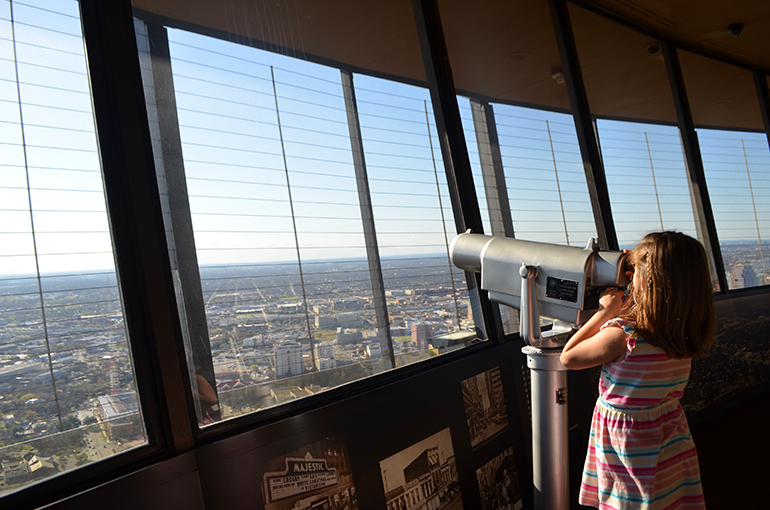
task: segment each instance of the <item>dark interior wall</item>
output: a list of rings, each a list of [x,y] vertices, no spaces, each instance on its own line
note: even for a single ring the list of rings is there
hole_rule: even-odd
[[[690,382],[682,402],[691,423],[707,422],[711,417],[745,400],[770,389],[770,344],[767,331],[770,326],[770,295],[759,289],[731,295],[729,299],[717,300],[717,329],[711,356],[693,360]]]
[[[516,341],[497,346],[481,346],[445,365],[427,364],[425,371],[383,385],[332,404],[214,442],[49,507],[57,510],[94,507],[108,503],[111,509],[159,509],[180,508],[199,509],[265,508],[265,474],[282,470],[285,458],[323,450],[327,444],[340,445],[346,450],[346,462],[339,471],[348,473],[361,509],[385,509],[385,493],[380,462],[422,440],[448,430],[454,454],[460,493],[464,508],[482,508],[476,470],[509,448],[513,448],[524,508],[531,508],[531,460],[526,362],[520,351],[522,342]],[[770,442],[761,434],[734,434],[738,431],[751,429],[757,402],[765,402],[770,374],[770,354],[765,333],[769,324],[770,294],[754,292],[717,302],[718,330],[712,356],[694,360],[691,381],[683,401],[699,448],[706,495],[714,502],[730,500],[729,489],[717,476],[726,457],[722,442],[729,430],[732,453],[746,445],[740,465],[733,462],[736,479],[741,477],[759,458]],[[476,444],[471,437],[460,382],[498,367],[508,415],[508,426]],[[585,453],[586,439],[596,391],[588,371],[570,372],[570,485],[575,496]],[[754,502],[759,485],[741,489],[744,500]]]
[[[112,510],[161,509],[173,509],[200,510],[204,509],[198,466],[195,451],[187,453],[157,464],[106,484],[56,503],[46,508],[54,508],[58,510],[79,510],[95,508],[108,508]]]

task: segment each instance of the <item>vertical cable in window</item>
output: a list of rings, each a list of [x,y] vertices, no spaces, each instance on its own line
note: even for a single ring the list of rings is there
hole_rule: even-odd
[[[16,89],[19,109],[19,118],[21,130],[21,138],[26,181],[27,196],[29,207],[29,216],[38,292],[40,301],[40,310],[45,341],[48,367],[51,380],[53,397],[56,405],[56,415],[58,420],[60,431],[64,430],[54,374],[47,320],[38,253],[37,240],[34,220],[32,194],[30,182],[29,164],[22,103],[21,82],[19,76],[19,65],[17,53],[16,26],[14,19],[14,5],[12,0],[8,3],[10,7],[10,22],[13,47],[14,62]]]
[[[756,226],[759,245],[760,255],[762,266],[763,274],[766,280],[768,274],[766,268],[764,253],[762,243],[762,238],[756,204],[755,196],[751,178],[751,174],[744,139],[741,139],[741,144],[747,171],[748,184],[751,197],[754,216]]]
[[[424,101],[426,124],[432,163],[436,182],[439,209],[441,214],[441,222],[443,230],[448,266],[452,288],[452,292],[454,301],[456,318],[456,324],[459,329],[460,326],[460,318],[456,286],[454,276],[454,272],[449,251],[449,245],[446,222],[441,197],[440,181],[439,181],[431,132],[427,101]]]
[[[570,246],[566,217],[559,178],[558,171],[558,167],[556,159],[556,155],[554,150],[553,141],[549,121],[546,119],[546,125],[554,168],[555,180],[560,206],[564,228],[566,244]]]
[[[655,176],[653,160],[651,151],[647,132],[645,131],[644,133],[648,156],[650,162],[650,166],[653,186],[657,204],[660,222],[660,228],[662,232],[664,230],[662,213],[660,203],[660,197],[658,192],[657,183]]]
[[[311,360],[314,370],[318,370],[318,366],[315,358],[315,351],[313,347],[313,333],[311,328],[309,315],[306,289],[301,256],[299,240],[297,230],[297,226],[288,167],[286,156],[285,144],[282,129],[280,115],[280,110],[278,102],[278,97],[273,66],[270,66],[272,84],[275,102],[277,125],[280,142],[287,187],[288,199],[291,213],[294,237],[296,249],[300,281],[302,290],[305,315],[310,346]]]

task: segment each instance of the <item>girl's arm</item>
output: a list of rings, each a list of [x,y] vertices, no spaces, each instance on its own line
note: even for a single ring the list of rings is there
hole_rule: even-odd
[[[565,345],[561,357],[562,364],[569,369],[581,369],[588,368],[618,359],[626,353],[626,334],[620,327],[609,327],[600,331],[601,326],[610,319],[617,317],[623,306],[623,291],[615,289],[605,289],[600,298],[600,308],[579,331],[574,334]]]

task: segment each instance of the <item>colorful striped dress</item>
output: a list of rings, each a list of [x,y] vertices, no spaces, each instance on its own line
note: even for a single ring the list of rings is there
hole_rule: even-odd
[[[620,509],[648,510],[701,509],[705,507],[701,485],[697,454],[682,407],[679,402],[689,378],[691,359],[669,359],[664,350],[645,342],[628,322],[614,318],[601,327],[620,327],[628,334],[625,360],[603,364],[599,385],[599,397],[594,411],[591,431],[579,498],[580,504],[609,510]]]

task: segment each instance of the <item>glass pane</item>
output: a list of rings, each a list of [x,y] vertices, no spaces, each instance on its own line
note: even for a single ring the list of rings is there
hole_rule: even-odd
[[[543,110],[569,111],[570,105],[547,1],[499,2],[485,0],[478,2],[442,2],[439,8],[455,86],[462,98],[458,99],[480,209],[486,234],[555,243],[583,245],[596,234],[573,122],[570,116]],[[500,306],[505,334],[518,332],[518,311]]]
[[[677,118],[661,45],[658,41],[574,5],[569,5],[581,67],[592,114],[600,117],[596,123],[615,227],[620,247],[630,249],[649,231],[678,230],[699,239],[708,252],[711,245],[706,236],[705,219],[693,203],[677,122]],[[718,286],[715,269],[712,274],[713,285]]]
[[[767,134],[718,130],[698,129],[699,141],[710,198],[720,243],[728,285],[731,290],[770,284],[770,246],[766,243],[770,237],[770,153]]]
[[[171,258],[187,343],[191,383],[197,394],[200,425],[280,404],[464,346],[477,339],[463,274],[449,264],[448,245],[456,230],[428,90],[310,62],[324,53],[323,40],[311,35],[300,40],[299,33],[314,30],[313,5],[299,13],[295,33],[294,50],[242,37],[236,22],[224,40],[135,20],[136,30]],[[410,3],[398,3],[397,16],[412,15]],[[413,51],[421,62],[416,30]],[[264,32],[266,40],[277,35]]]
[[[604,120],[599,119],[597,124],[611,201],[611,205],[620,248],[632,249],[645,234],[653,231],[676,230],[697,238],[695,222],[685,165],[678,128],[671,126]]]
[[[475,337],[472,314],[463,272],[449,263],[448,244],[454,237],[456,230],[428,90],[356,74],[356,88],[371,194],[389,313],[393,318],[391,329],[398,365],[426,358],[452,349]]]
[[[516,238],[536,241],[575,246],[585,246],[589,239],[597,236],[581,157],[573,120],[571,115],[506,105],[495,104],[495,115]]]
[[[381,350],[376,332],[366,251],[340,75],[338,70],[182,31],[171,30],[169,40],[185,172],[217,389],[223,418],[266,407],[382,371],[382,359],[367,353]]]
[[[768,173],[770,169],[770,158],[767,135],[756,131],[764,130],[756,87],[752,74],[748,71],[684,51],[679,51],[682,71],[694,122],[698,128],[698,139],[711,203],[729,289],[752,287],[766,284],[766,262],[762,240],[768,236]]]
[[[77,2],[36,1],[23,3],[3,1],[0,17],[0,50],[2,54],[0,88],[0,264],[0,459],[5,476],[0,481],[0,494],[11,492],[36,482],[147,443],[134,383],[134,376],[116,276],[95,136],[89,86]]]
[[[583,166],[572,115],[507,105],[493,104],[494,116],[502,162],[514,237],[520,239],[575,246],[585,246],[590,238],[597,237]],[[501,315],[505,333],[509,334],[519,332],[519,316],[517,310],[500,305]]]

